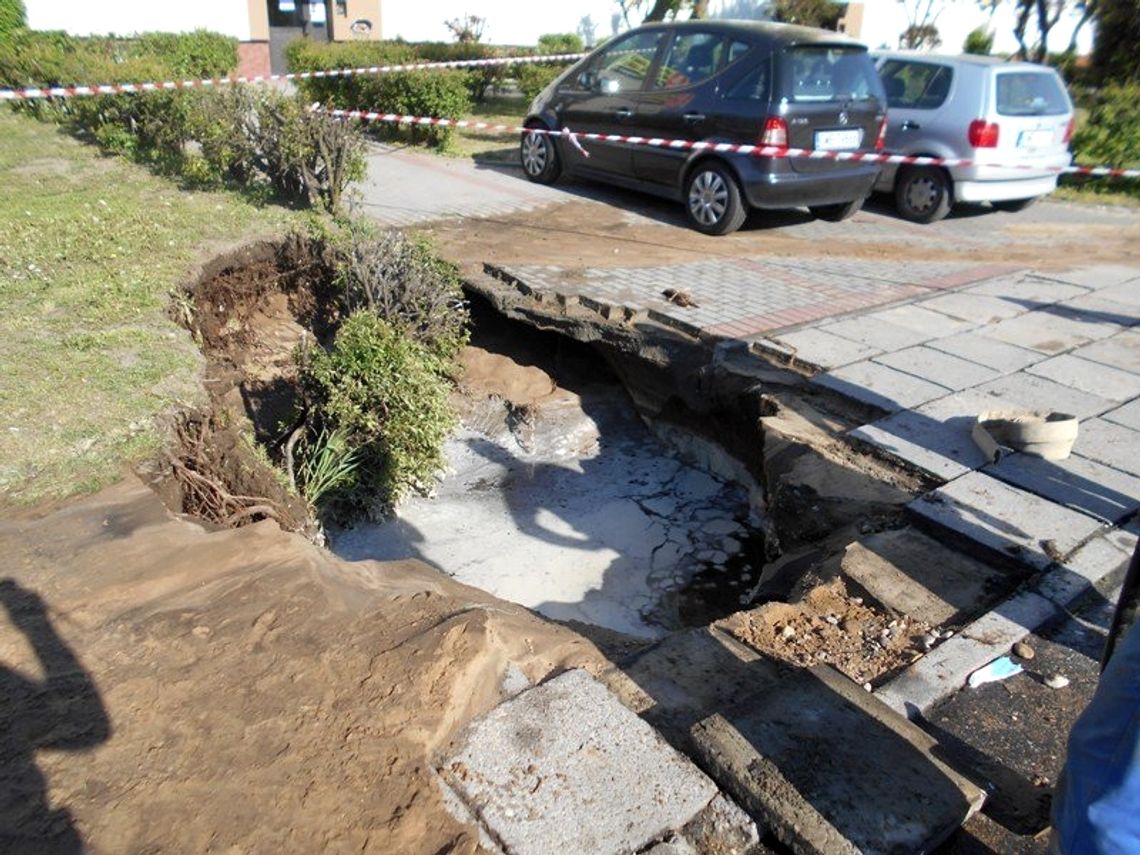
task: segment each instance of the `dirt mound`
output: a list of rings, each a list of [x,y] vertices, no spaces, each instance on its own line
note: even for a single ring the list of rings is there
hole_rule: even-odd
[[[0,849],[48,848],[77,834],[92,851],[475,851],[478,833],[447,815],[433,781],[432,755],[468,720],[500,702],[506,673],[518,669],[534,682],[568,666],[600,670],[604,662],[593,647],[574,633],[452,581],[420,563],[345,563],[269,522],[212,533],[167,513],[149,490],[134,480],[37,520],[0,523],[0,544],[16,582],[0,591],[13,620],[0,625],[0,674],[8,691],[0,706]]]

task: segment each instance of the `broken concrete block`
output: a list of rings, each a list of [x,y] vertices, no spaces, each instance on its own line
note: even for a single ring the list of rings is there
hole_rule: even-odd
[[[967,620],[981,613],[987,605],[1017,584],[1022,575],[989,565],[947,547],[920,532],[909,528],[870,535],[848,546],[841,564],[841,572],[861,586],[877,601],[890,609],[935,626]]]
[[[935,740],[829,666],[795,672],[774,689],[756,695],[730,712],[712,715],[694,727],[693,740],[705,765],[741,805],[797,853],[882,853],[931,851],[983,804],[984,792],[931,755]]]
[[[439,767],[442,777],[506,851],[519,854],[590,853],[642,851],[689,824],[719,793],[714,783],[587,673],[575,669],[502,704],[468,726]]]

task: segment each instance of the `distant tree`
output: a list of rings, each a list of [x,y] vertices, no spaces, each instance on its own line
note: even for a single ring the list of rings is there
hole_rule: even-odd
[[[993,46],[994,38],[994,33],[984,27],[978,27],[970,32],[966,37],[963,48],[964,53],[978,55],[986,55],[990,54]]]
[[[1137,50],[1140,43],[1140,5],[1134,0],[1100,0],[1096,13],[1097,27],[1093,55],[1093,68],[1098,80],[1102,83],[1140,81],[1140,62],[1137,58]]]
[[[597,26],[590,15],[585,15],[580,20],[577,29],[577,33],[585,46],[592,47],[595,43],[597,36]]]
[[[0,0],[0,38],[17,29],[26,27],[26,17],[25,8],[22,0]]]
[[[832,30],[836,29],[844,8],[831,0],[774,0],[770,10],[773,20],[780,22]]]
[[[486,18],[468,14],[443,22],[457,43],[476,43],[481,41],[487,22]]]
[[[937,48],[942,42],[938,29],[932,23],[923,25],[912,25],[900,35],[900,47],[909,50],[925,50]]]
[[[936,23],[949,0],[899,0],[903,7],[907,17],[908,26],[900,35],[900,47],[907,49],[917,49],[938,46],[941,42]]]

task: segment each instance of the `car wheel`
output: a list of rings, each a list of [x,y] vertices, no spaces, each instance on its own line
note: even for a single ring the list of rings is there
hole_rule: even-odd
[[[710,235],[723,235],[736,231],[745,221],[747,213],[737,181],[725,167],[715,162],[707,162],[698,165],[688,178],[685,195],[686,209],[690,222],[697,230]]]
[[[561,174],[561,164],[553,138],[548,134],[526,132],[522,137],[520,148],[520,159],[524,172],[529,180],[543,184],[553,184]]]
[[[1038,197],[1033,197],[1024,199],[1012,200],[995,201],[991,203],[996,210],[1014,213],[1022,211],[1030,207],[1037,201]]]
[[[895,184],[895,196],[896,208],[905,219],[918,223],[933,223],[945,217],[951,208],[951,191],[949,178],[943,170],[933,167],[911,167],[900,171]]]
[[[839,222],[850,218],[862,208],[864,200],[861,198],[848,203],[809,207],[810,213],[818,219],[830,222]]]

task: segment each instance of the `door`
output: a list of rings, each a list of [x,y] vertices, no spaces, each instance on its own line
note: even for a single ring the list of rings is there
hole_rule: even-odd
[[[776,69],[782,113],[786,123],[789,147],[817,150],[840,151],[873,150],[878,135],[880,123],[887,113],[882,84],[866,49],[836,45],[793,46],[777,54]],[[790,168],[797,173],[819,173],[850,168],[849,164],[821,159],[790,158]]]
[[[667,30],[654,29],[633,34],[617,40],[597,55],[575,78],[567,80],[556,95],[556,111],[562,126],[574,132],[630,135],[633,121],[638,105],[638,97],[653,67]],[[631,145],[582,141],[590,156],[586,159],[569,140],[563,139],[560,149],[567,166],[576,171],[589,171],[632,176]]]
[[[632,123],[634,134],[650,138],[754,142],[764,117],[742,139],[740,131],[725,110],[719,83],[728,69],[744,59],[753,50],[751,43],[721,34],[686,29],[673,33],[649,84],[641,94],[636,115]],[[634,172],[639,179],[663,185],[679,185],[680,174],[691,153],[683,149],[638,146],[633,152]]]
[[[942,116],[955,81],[953,68],[947,65],[928,61],[889,59],[881,65],[880,72],[888,102],[889,115],[886,145],[887,151],[908,154],[941,151],[943,147],[930,141],[945,143],[955,150],[961,149],[961,141],[935,140],[939,129],[947,126]]]

